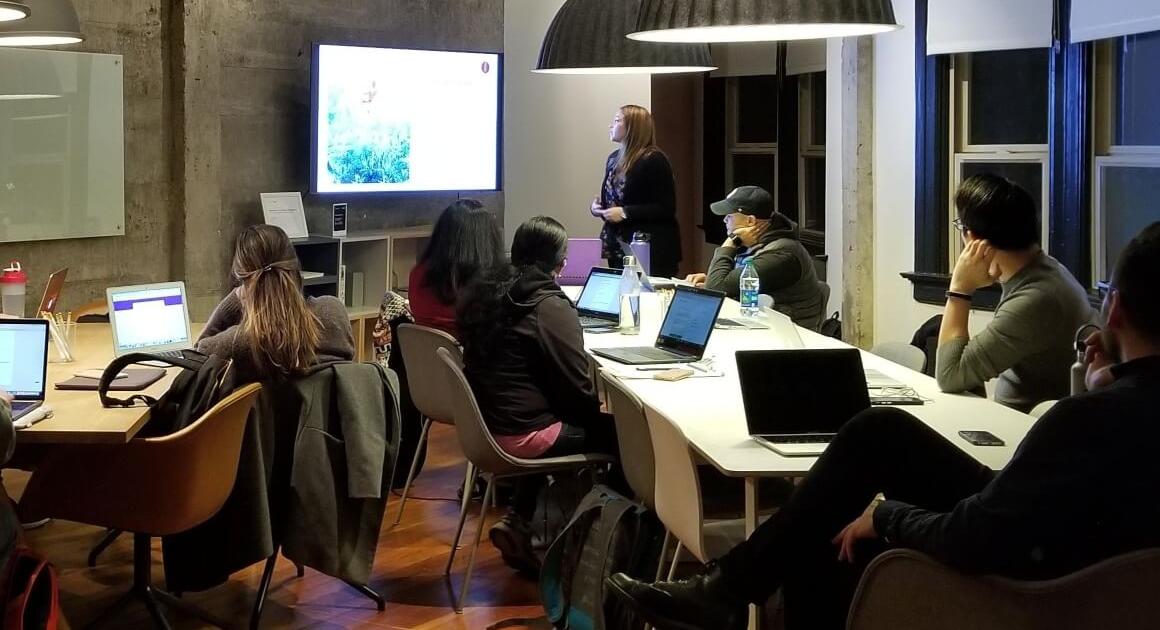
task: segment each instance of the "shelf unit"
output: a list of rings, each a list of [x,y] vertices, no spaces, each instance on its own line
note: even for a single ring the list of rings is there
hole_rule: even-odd
[[[406,294],[409,275],[432,232],[432,225],[378,231],[352,232],[345,237],[315,235],[302,239],[292,239],[303,270],[324,274],[322,276],[302,281],[306,294],[312,296],[329,295],[342,298],[349,314],[360,362],[373,360],[373,331],[383,294],[389,290]]]

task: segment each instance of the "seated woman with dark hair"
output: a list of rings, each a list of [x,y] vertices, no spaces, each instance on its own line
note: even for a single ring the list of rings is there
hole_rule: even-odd
[[[472,199],[461,199],[448,206],[437,220],[427,246],[410,274],[408,295],[411,313],[416,323],[442,330],[454,336],[458,336],[455,309],[459,291],[475,279],[478,274],[503,262],[504,252],[501,230],[495,218],[479,201]]]
[[[511,263],[494,269],[471,286],[461,300],[458,317],[460,337],[464,347],[465,371],[485,420],[500,447],[514,456],[525,458],[551,457],[590,452],[617,453],[616,436],[612,417],[602,412],[590,371],[577,311],[554,280],[564,265],[567,253],[567,233],[555,219],[537,216],[517,228],[512,244]],[[491,530],[490,538],[512,568],[533,571],[539,566],[531,548],[529,522],[533,514],[539,483],[520,483],[511,512]]]

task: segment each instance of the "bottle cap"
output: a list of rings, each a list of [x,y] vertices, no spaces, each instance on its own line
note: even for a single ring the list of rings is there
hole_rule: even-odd
[[[0,274],[0,283],[11,284],[25,284],[27,281],[27,276],[18,261],[12,261],[8,267],[4,269],[2,274]]]

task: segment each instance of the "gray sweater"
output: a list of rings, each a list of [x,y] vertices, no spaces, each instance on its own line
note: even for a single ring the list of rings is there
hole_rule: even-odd
[[[1040,253],[1035,259],[1002,285],[1002,293],[992,321],[984,331],[971,339],[955,338],[940,344],[937,354],[937,381],[942,391],[959,392],[971,390],[996,377],[995,401],[1026,412],[1041,402],[1065,398],[1070,394],[1069,367],[1075,360],[1074,337],[1078,328],[1084,324],[1098,322],[1098,315],[1090,305],[1086,292],[1067,269],[1050,256]]]
[[[261,380],[261,373],[253,361],[250,347],[241,334],[242,305],[236,291],[231,291],[215,309],[197,341],[196,349],[203,354],[233,358],[236,362],[239,382]],[[353,360],[355,355],[353,336],[348,314],[343,304],[333,296],[307,298],[308,309],[318,318],[322,325],[319,343],[317,348],[316,364]]]

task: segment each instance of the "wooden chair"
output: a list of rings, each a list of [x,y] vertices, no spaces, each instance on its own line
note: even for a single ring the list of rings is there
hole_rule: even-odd
[[[1155,596],[1160,587],[1160,549],[1149,549],[1119,556],[1057,579],[1044,581],[1021,581],[1004,578],[964,575],[912,550],[895,550],[883,554],[871,562],[861,580],[850,609],[847,630],[973,630],[987,628],[1010,630],[1084,630],[1094,628],[1114,628],[1118,630],[1142,630],[1160,627],[1160,599]]]
[[[218,626],[222,623],[151,585],[150,538],[184,532],[208,520],[222,507],[235,482],[246,420],[261,386],[255,383],[238,389],[185,429],[164,437],[135,439],[122,445],[76,447],[55,452],[33,473],[20,504],[32,518],[51,517],[134,532],[134,572],[131,590],[91,625],[106,621],[135,598],[145,605],[158,628],[170,628],[158,603],[182,609]]]

